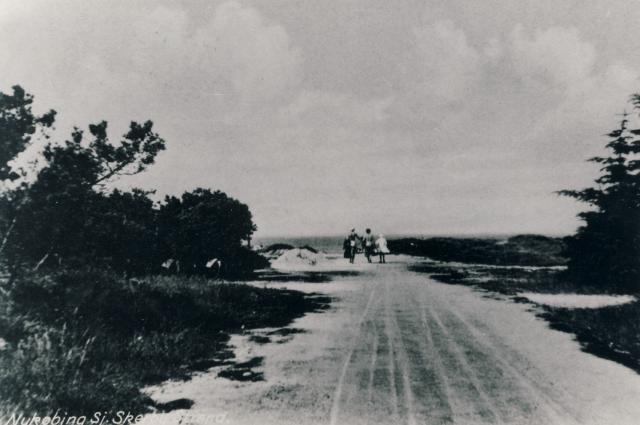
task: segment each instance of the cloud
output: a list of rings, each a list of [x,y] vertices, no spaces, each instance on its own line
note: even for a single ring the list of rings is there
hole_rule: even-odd
[[[54,8],[44,7],[49,3],[32,1],[18,6],[0,4],[0,10],[11,12],[0,16],[0,72],[3,91],[13,84],[20,84],[36,96],[36,107],[43,110],[54,108],[59,110],[56,140],[67,138],[72,127],[107,119],[113,140],[124,132],[130,120],[153,119],[158,132],[168,141],[169,151],[162,154],[156,167],[158,173],[132,180],[147,186],[160,186],[161,190],[182,190],[172,183],[187,185],[194,169],[208,177],[207,167],[198,167],[201,161],[235,153],[235,147],[228,142],[238,138],[237,126],[255,126],[270,119],[271,112],[288,103],[295,95],[301,76],[301,56],[283,27],[266,19],[257,9],[232,1],[223,2],[206,11],[208,15],[195,27],[187,12],[180,7],[138,3],[126,6],[109,2],[91,4],[81,1],[67,1]],[[39,149],[35,146],[21,157],[20,165],[37,158]],[[163,176],[180,173],[168,182]],[[145,178],[157,181],[144,183]]]
[[[4,88],[18,82],[35,95],[38,106],[58,109],[62,134],[67,137],[70,126],[107,118],[114,138],[130,120],[152,119],[169,146],[149,172],[126,182],[173,193],[199,186],[217,187],[250,204],[260,228],[268,233],[327,232],[365,221],[385,231],[491,231],[571,229],[575,207],[551,194],[555,190],[587,184],[595,172],[582,160],[599,152],[604,141],[598,136],[611,129],[629,94],[639,87],[637,56],[608,40],[628,40],[634,27],[607,23],[614,37],[594,31],[590,18],[611,7],[607,2],[594,9],[580,8],[581,20],[567,14],[567,5],[501,2],[438,2],[426,18],[415,10],[416,3],[355,0],[330,7],[309,1],[302,7],[292,3],[251,0],[149,1],[125,2],[68,0],[51,7],[46,0],[0,1],[0,74]]]
[[[509,41],[509,56],[515,76],[520,78],[525,100],[537,102],[539,106],[536,114],[531,117],[531,125],[525,140],[530,143],[541,160],[552,163],[561,160],[581,161],[586,157],[600,153],[602,148],[598,136],[608,131],[615,121],[614,116],[625,108],[627,98],[640,84],[640,76],[636,70],[622,61],[596,66],[598,59],[594,46],[583,39],[576,28],[552,28],[527,36],[521,26],[517,26],[511,34]],[[575,157],[575,146],[582,146],[583,152],[581,157]]]
[[[432,101],[440,104],[465,99],[480,93],[487,94],[487,89],[495,90],[494,85],[512,85],[511,90],[531,94],[533,98],[541,96],[540,89],[559,98],[588,94],[602,85],[613,84],[625,85],[627,91],[637,77],[635,71],[621,61],[599,70],[595,67],[597,57],[595,47],[583,39],[576,28],[553,27],[529,33],[518,23],[507,35],[469,42],[468,35],[451,20],[441,20],[413,29],[420,74],[419,82],[424,92],[432,97]],[[501,96],[503,92],[495,92]]]
[[[531,38],[527,36],[523,27],[518,24],[510,35],[510,59],[514,67],[514,71],[524,78],[534,80],[541,80],[544,84],[555,85],[560,85],[564,88],[569,89],[580,86],[583,82],[591,77],[594,70],[595,58],[596,54],[593,45],[581,39],[577,29],[556,27],[547,29],[543,31],[538,30]]]
[[[43,101],[53,107],[63,97],[76,108],[64,110],[77,120],[100,113],[116,118],[124,109],[135,115],[150,114],[162,117],[175,113],[167,103],[172,102],[183,112],[177,115],[183,120],[193,115],[198,122],[205,116],[218,118],[233,113],[238,113],[279,99],[298,84],[300,77],[300,51],[295,48],[283,27],[269,22],[254,8],[232,1],[218,4],[200,26],[194,29],[186,12],[178,7],[158,6],[151,8],[141,3],[124,8],[120,6],[104,7],[71,0],[48,10],[47,14],[34,13],[37,7],[15,9],[9,22],[0,29],[0,50],[4,59],[0,68],[4,80],[23,84]],[[46,6],[46,2],[30,2],[31,6]]]
[[[421,171],[415,176],[406,175],[408,181],[420,181],[420,175],[424,176],[420,199],[435,199],[463,223],[463,217],[469,217],[474,205],[482,205],[484,213],[478,220],[495,230],[500,228],[487,217],[504,217],[504,222],[560,228],[572,222],[577,206],[569,201],[559,199],[552,193],[559,189],[589,185],[596,170],[584,160],[601,152],[604,140],[599,136],[616,124],[614,114],[621,112],[629,95],[640,86],[638,71],[623,61],[608,63],[600,58],[594,45],[573,27],[554,27],[529,31],[519,24],[500,35],[473,40],[452,21],[445,20],[419,26],[413,32],[420,73],[413,86],[397,97],[387,111],[388,126],[410,138],[411,142],[405,144],[406,154],[414,157],[405,165]],[[535,216],[545,211],[554,211],[543,225]],[[405,176],[406,168],[398,173]]]
[[[244,7],[236,1],[230,1],[217,7],[212,22],[196,32],[190,47],[195,47],[196,61],[206,58],[204,65],[212,70],[214,76],[230,82],[234,90],[244,102],[253,102],[277,98],[284,92],[298,84],[300,77],[300,51],[293,46],[283,26],[267,24],[255,8]]]
[[[361,100],[354,96],[334,92],[320,91],[301,91],[290,103],[280,110],[280,118],[291,124],[298,122],[320,123],[322,127],[362,126],[375,125],[386,119],[386,109],[389,105],[391,99],[383,99]]]
[[[559,129],[551,121],[564,122],[566,132],[588,122],[591,129],[600,117],[613,114],[623,105],[627,96],[640,84],[638,72],[623,61],[596,66],[598,59],[594,45],[584,39],[576,28],[553,27],[529,32],[521,25],[516,25],[504,35],[475,40],[473,45],[464,31],[448,19],[414,28],[417,55],[420,59],[420,73],[413,90],[407,90],[403,97],[396,98],[395,113],[391,113],[403,128],[409,126],[426,130],[437,130],[443,138],[452,135],[451,139],[462,139],[453,127],[465,128],[464,120],[475,123],[474,133],[477,139],[484,136],[477,133],[481,119],[490,121],[492,125],[485,130],[493,133],[494,138],[514,139],[524,118],[530,130],[525,139],[544,144],[543,133]],[[442,134],[442,128],[449,128],[448,134]],[[491,148],[500,147],[501,143],[494,143]],[[500,135],[501,131],[512,134]]]
[[[461,99],[475,82],[479,81],[480,62],[481,58],[476,49],[469,45],[465,33],[454,25],[452,21],[445,20],[430,25],[413,29],[420,57],[423,78],[422,82],[424,90],[430,95],[435,96],[445,101],[452,101]]]

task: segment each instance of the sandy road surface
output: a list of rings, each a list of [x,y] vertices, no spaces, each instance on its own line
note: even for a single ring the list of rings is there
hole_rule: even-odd
[[[193,399],[196,403],[190,411],[175,411],[162,417],[163,423],[230,424],[634,424],[640,423],[640,376],[618,364],[583,353],[569,335],[551,330],[529,310],[531,306],[486,298],[466,287],[444,285],[407,270],[407,257],[398,257],[392,264],[364,266],[362,275],[341,278],[326,284],[286,284],[296,289],[325,292],[337,298],[329,312],[308,314],[290,327],[306,330],[282,341],[261,345],[249,341],[247,335],[233,337],[239,358],[263,357],[264,382],[237,382],[216,377],[219,368],[197,376],[189,382],[169,383],[153,390],[154,397],[163,401],[184,397]],[[147,423],[157,423],[160,417],[149,417]]]

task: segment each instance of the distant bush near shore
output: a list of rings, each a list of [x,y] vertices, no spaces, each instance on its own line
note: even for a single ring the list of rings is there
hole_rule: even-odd
[[[388,244],[392,253],[429,257],[434,260],[495,265],[544,266],[554,266],[566,264],[566,260],[562,255],[565,245],[562,238],[554,238],[538,235],[517,235],[506,240],[475,238],[455,238],[441,237],[424,239],[414,238],[406,238],[390,240]]]
[[[294,246],[284,243],[276,243],[261,249],[260,252],[267,252],[267,253],[275,251],[286,250],[294,249]]]

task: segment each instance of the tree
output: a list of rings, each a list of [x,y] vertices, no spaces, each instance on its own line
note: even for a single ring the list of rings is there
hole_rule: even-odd
[[[0,181],[14,180],[20,175],[9,167],[10,162],[31,144],[33,136],[37,133],[41,134],[45,140],[49,137],[47,131],[55,122],[56,111],[52,110],[40,116],[33,115],[32,109],[33,97],[25,92],[23,88],[17,85],[12,87],[13,94],[7,94],[0,92]],[[0,230],[1,234],[0,245],[0,253],[4,250],[15,225],[15,211],[22,201],[14,198],[15,193],[11,193],[6,190],[0,196]]]
[[[61,143],[48,143],[42,150],[43,165],[33,182],[24,184],[0,197],[0,222],[4,226],[3,259],[14,277],[24,266],[37,269],[44,265],[64,264],[70,266],[97,265],[128,273],[140,274],[154,272],[166,258],[178,259],[193,272],[202,272],[207,261],[214,257],[223,260],[226,269],[232,273],[243,272],[266,266],[266,260],[244,247],[256,229],[248,206],[220,192],[202,189],[184,193],[181,198],[168,196],[158,208],[149,197],[149,192],[135,189],[131,192],[107,191],[106,184],[122,176],[140,173],[153,163],[158,153],[165,148],[165,141],[154,132],[151,120],[141,124],[133,122],[117,144],[109,140],[106,121],[88,126],[88,134],[76,128],[69,139]],[[0,129],[13,141],[3,154],[7,163],[27,145],[36,131],[52,125],[55,112],[38,118],[31,113],[32,97],[15,88],[13,96],[0,98]]]
[[[629,115],[625,112],[617,129],[608,134],[609,140],[605,147],[611,152],[609,156],[591,158],[589,161],[601,164],[601,176],[596,179],[597,186],[577,191],[571,190],[560,191],[560,194],[572,197],[589,205],[591,209],[578,215],[584,223],[573,237],[568,238],[567,251],[569,259],[567,275],[572,279],[587,285],[605,287],[613,291],[627,292],[640,290],[640,163],[637,156],[640,152],[640,129],[630,129]],[[632,99],[636,109],[640,109],[640,95],[635,95]]]
[[[33,136],[38,132],[47,138],[46,130],[52,127],[55,121],[56,112],[52,110],[40,116],[33,115],[32,109],[33,97],[25,92],[23,88],[17,85],[12,87],[13,94],[5,94],[0,91],[0,180],[13,179],[19,176],[11,170],[8,163],[27,147],[31,142]]]
[[[153,130],[153,124],[150,120],[142,124],[132,122],[127,132],[118,143],[111,143],[107,133],[107,123],[103,121],[89,126],[90,137],[86,137],[83,131],[75,129],[68,140],[60,144],[48,143],[41,154],[46,165],[38,172],[35,181],[3,194],[1,215],[5,230],[3,246],[5,257],[12,269],[23,263],[37,267],[53,255],[59,260],[99,258],[107,251],[104,246],[110,243],[108,238],[94,238],[97,226],[104,226],[112,223],[107,219],[109,199],[113,202],[120,194],[105,195],[104,190],[105,184],[121,176],[140,173],[153,163],[158,153],[165,148],[165,142]],[[0,117],[5,117],[3,130],[11,141],[11,148],[4,151],[6,161],[29,141],[36,128],[53,124],[54,112],[42,117],[34,117],[30,108],[32,97],[15,88],[11,99],[3,95],[4,103],[0,104]],[[142,192],[131,194],[130,203],[141,205]],[[116,229],[110,228],[113,232],[107,234],[117,237]]]
[[[165,256],[179,260],[185,267],[201,267],[209,260],[213,258],[221,259],[232,268],[244,266],[236,262],[248,255],[242,247],[243,242],[248,242],[256,227],[253,222],[251,213],[246,205],[228,196],[223,192],[200,188],[190,192],[185,192],[181,197],[167,196],[159,211],[159,221],[160,235]]]
[[[139,189],[134,189],[130,192],[115,190],[111,193],[97,198],[89,215],[89,222],[83,223],[82,232],[82,237],[84,241],[85,252],[90,255],[93,261],[97,260],[113,269],[131,274],[148,274],[158,270],[163,259],[159,255],[159,243],[157,223],[157,210],[149,197],[150,193]]]

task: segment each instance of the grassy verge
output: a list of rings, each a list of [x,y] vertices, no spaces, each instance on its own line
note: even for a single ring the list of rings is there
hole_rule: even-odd
[[[222,283],[196,277],[150,277],[142,279],[125,279],[103,271],[83,270],[79,271],[62,271],[46,275],[35,274],[24,277],[0,299],[0,336],[8,343],[0,352],[0,404],[7,410],[51,415],[57,410],[71,414],[90,414],[97,411],[117,411],[146,412],[155,406],[140,390],[142,386],[173,378],[187,378],[194,368],[206,368],[230,356],[226,348],[228,333],[243,328],[285,325],[306,312],[322,308],[329,300],[292,291],[258,288],[242,284]]]
[[[541,305],[538,315],[548,321],[553,329],[574,334],[584,351],[620,363],[640,373],[640,301],[627,304],[594,309],[580,308],[555,308]],[[426,273],[436,280],[445,283],[472,286],[484,290],[514,297],[515,301],[526,301],[516,296],[520,292],[597,294],[603,292],[600,288],[579,286],[563,279],[561,271],[557,269],[542,267],[521,268],[472,265],[425,262],[412,267],[413,271]]]
[[[545,308],[545,312],[539,315],[550,322],[552,328],[573,334],[580,343],[584,351],[623,364],[640,374],[640,301],[627,304],[595,309],[583,309]]]
[[[565,245],[563,239],[536,235],[519,235],[504,240],[487,238],[450,238],[440,237],[423,239],[417,238],[403,238],[389,241],[389,249],[394,253],[428,257],[440,261],[471,263],[494,265],[545,266],[554,266],[566,264],[566,259],[561,255]]]
[[[559,269],[544,267],[521,268],[517,267],[494,267],[479,265],[450,264],[446,263],[427,262],[413,265],[411,270],[429,274],[438,281],[445,283],[473,286],[486,290],[508,295],[515,295],[520,292],[563,293],[596,293],[598,288],[579,287],[572,283],[561,278],[561,274]]]

